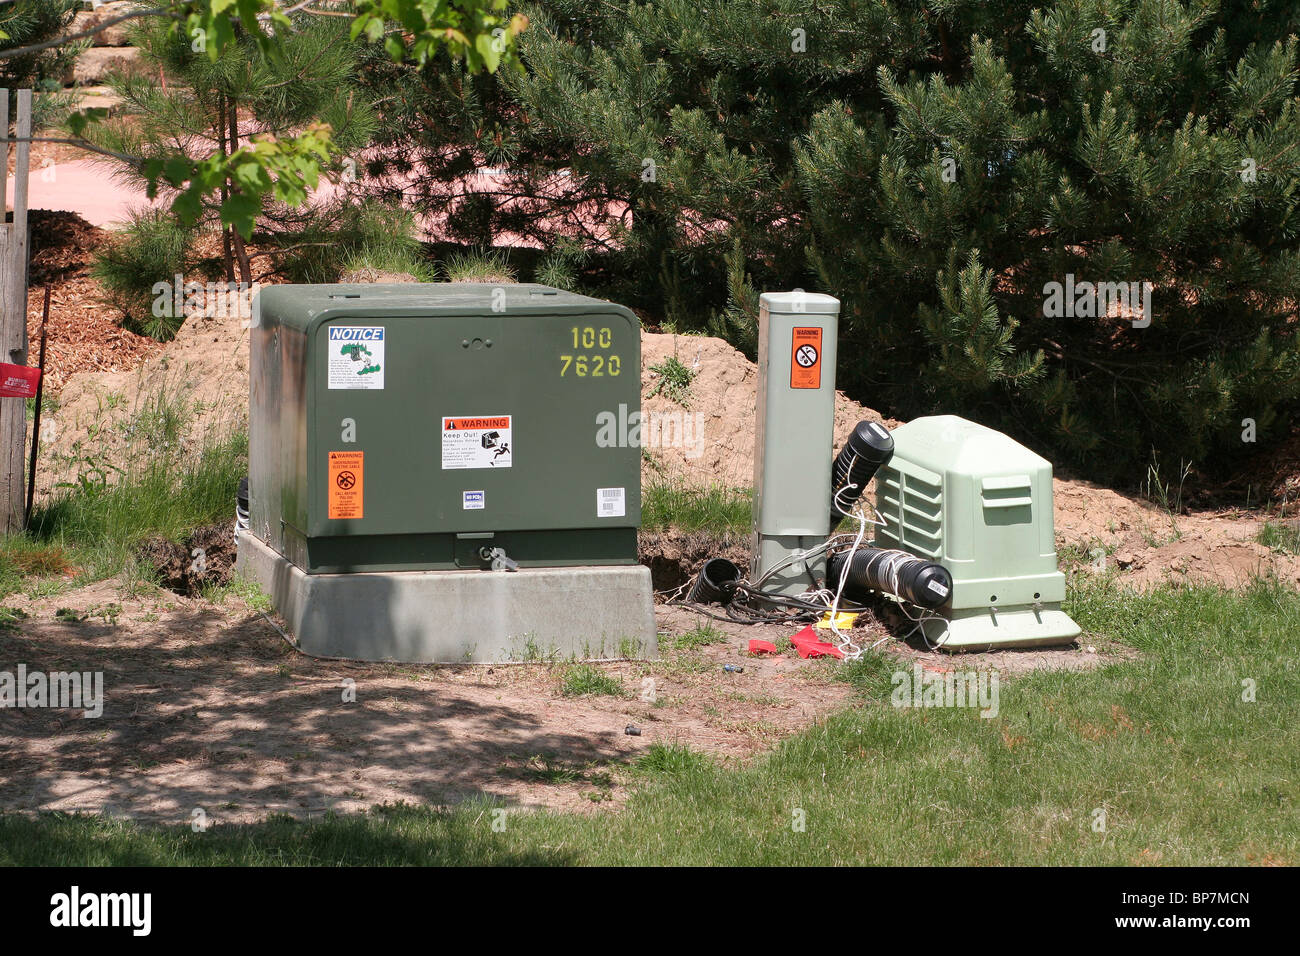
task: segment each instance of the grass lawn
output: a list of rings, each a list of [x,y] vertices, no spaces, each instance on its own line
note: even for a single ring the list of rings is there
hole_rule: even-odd
[[[1103,580],[1074,588],[1067,610],[1090,632],[1106,634],[1140,651],[1135,660],[1084,673],[1036,673],[1001,682],[1000,714],[988,720],[973,709],[897,709],[890,705],[892,661],[876,656],[845,670],[863,693],[859,704],[788,740],[774,753],[743,767],[725,769],[681,748],[656,748],[637,766],[645,783],[621,812],[580,815],[507,811],[483,803],[445,811],[401,806],[303,824],[287,819],[193,832],[188,827],[150,828],[94,817],[0,816],[0,862],[11,864],[1016,864],[1296,864],[1300,858],[1300,593],[1262,582],[1243,594],[1203,588],[1132,594]]]

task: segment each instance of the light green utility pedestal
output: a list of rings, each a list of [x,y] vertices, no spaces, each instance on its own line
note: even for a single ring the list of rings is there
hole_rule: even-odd
[[[791,556],[825,541],[830,517],[831,478],[839,301],[830,295],[796,292],[764,293],[760,298],[754,502],[755,533],[752,581]],[[793,596],[813,586],[809,574],[825,565],[821,557],[812,568],[796,561],[765,581],[764,588]]]
[[[951,603],[923,626],[928,639],[950,650],[981,650],[990,648],[1045,646],[1071,643],[1081,628],[1059,608],[1065,596],[1065,579],[1058,569],[1054,537],[1051,464],[1004,434],[955,416],[935,416],[917,419],[893,431],[895,450],[892,460],[877,472],[877,507],[888,524],[876,532],[877,547],[901,549],[942,564],[950,571],[955,585]]]

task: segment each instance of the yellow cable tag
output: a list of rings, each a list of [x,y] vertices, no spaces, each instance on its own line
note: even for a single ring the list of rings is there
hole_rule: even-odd
[[[852,627],[858,616],[857,612],[840,612],[835,618],[835,623],[839,629],[848,629]],[[820,629],[832,629],[832,614],[828,611],[814,626]]]

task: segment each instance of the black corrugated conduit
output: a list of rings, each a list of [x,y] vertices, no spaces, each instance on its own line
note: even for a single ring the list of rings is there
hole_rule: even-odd
[[[952,575],[942,565],[896,550],[860,548],[849,557],[849,551],[830,554],[827,563],[827,582],[831,589],[837,588],[847,560],[848,569],[844,589],[845,595],[858,600],[865,599],[871,590],[888,593],[930,610],[938,609],[949,601],[953,587]]]

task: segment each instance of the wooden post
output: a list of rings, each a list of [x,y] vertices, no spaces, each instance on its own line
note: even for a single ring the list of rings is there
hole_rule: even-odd
[[[23,365],[27,364],[28,180],[32,126],[32,90],[17,90],[17,112],[15,128],[16,147],[13,222],[0,228],[0,361]],[[0,397],[0,535],[22,533],[24,526],[24,486],[26,423],[24,399]],[[0,142],[7,167],[9,144],[8,89],[0,89]]]

